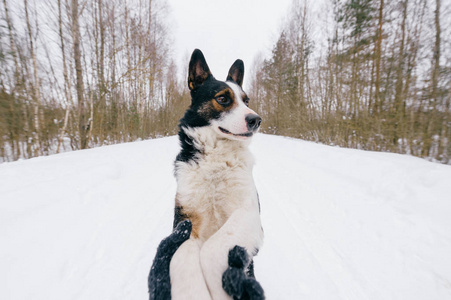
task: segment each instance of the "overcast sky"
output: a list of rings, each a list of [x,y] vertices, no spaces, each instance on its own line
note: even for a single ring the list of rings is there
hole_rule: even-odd
[[[170,25],[174,37],[175,49],[174,53],[179,66],[184,66],[195,48],[202,50],[213,74],[217,79],[225,80],[228,70],[234,61],[239,58],[244,60],[246,71],[249,71],[255,55],[260,52],[267,53],[269,52],[280,30],[283,18],[287,13],[291,0],[168,0],[171,12]],[[247,79],[245,74],[245,84]]]

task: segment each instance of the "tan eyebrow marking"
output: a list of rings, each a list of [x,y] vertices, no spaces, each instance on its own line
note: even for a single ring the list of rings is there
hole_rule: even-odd
[[[233,96],[235,96],[232,90],[233,89],[227,88],[224,89],[220,91],[216,94],[215,94],[214,98],[216,98],[220,96],[227,96],[228,93],[228,96],[232,98],[234,101],[235,97]]]

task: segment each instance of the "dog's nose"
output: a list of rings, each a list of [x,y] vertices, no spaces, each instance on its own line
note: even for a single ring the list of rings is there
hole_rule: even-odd
[[[261,123],[262,119],[256,114],[248,114],[247,116],[246,114],[245,120],[249,131],[256,131],[259,127]]]

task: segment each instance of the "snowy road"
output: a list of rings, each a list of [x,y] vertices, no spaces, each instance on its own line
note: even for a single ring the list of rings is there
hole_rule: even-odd
[[[256,158],[254,175],[260,198],[266,243],[255,260],[256,274],[270,299],[451,299],[451,175],[451,166],[445,166],[406,156],[336,148],[276,136],[258,135],[251,146]],[[173,202],[176,184],[172,172],[172,162],[178,150],[177,138],[171,137],[162,139],[112,146],[63,154],[0,165],[0,299],[147,299],[147,276],[158,242],[171,231]]]

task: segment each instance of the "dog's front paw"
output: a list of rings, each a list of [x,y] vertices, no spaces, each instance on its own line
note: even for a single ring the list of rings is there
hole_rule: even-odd
[[[244,247],[236,246],[230,250],[228,256],[228,262],[229,266],[223,274],[222,280],[223,288],[234,300],[238,299],[243,300],[261,300],[265,299],[264,292],[260,284],[253,278],[246,276],[244,270],[249,264],[250,258]]]
[[[192,229],[192,224],[190,220],[184,220],[178,224],[171,235],[171,239],[177,244],[181,244],[188,239],[189,239]]]
[[[222,282],[223,287],[227,294],[228,294],[235,297],[240,298],[243,293],[244,289],[244,282],[246,278],[246,276],[243,271],[244,270],[232,267],[228,267],[226,271],[223,273]]]
[[[228,263],[230,267],[239,268],[243,268],[248,265],[250,260],[248,255],[246,251],[243,247],[237,245],[229,251],[228,258]]]
[[[265,298],[263,289],[259,283],[258,281],[257,281],[253,278],[248,278],[244,281],[243,286],[243,291],[244,289],[243,295],[240,299],[259,300],[264,300]]]

